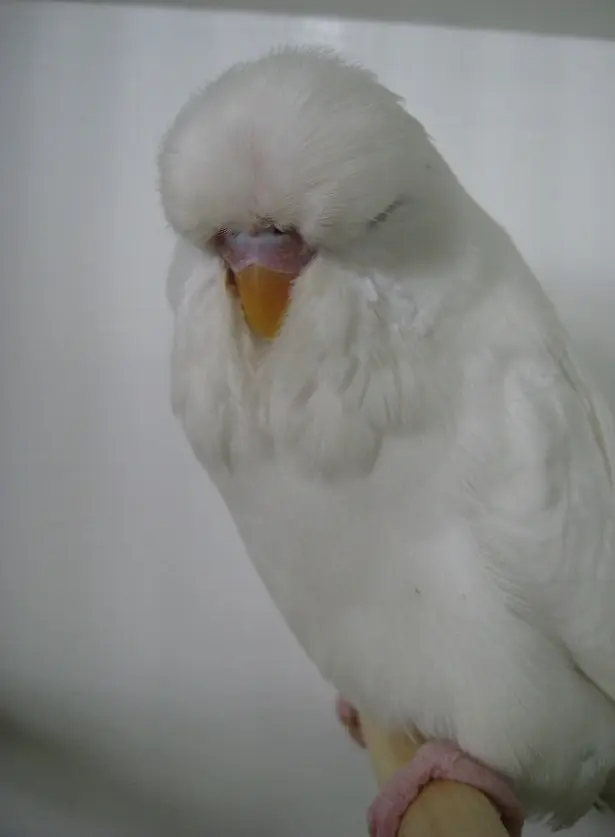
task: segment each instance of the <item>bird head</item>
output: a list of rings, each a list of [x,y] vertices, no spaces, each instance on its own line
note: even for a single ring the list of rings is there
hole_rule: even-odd
[[[220,281],[224,282],[231,304],[238,304],[251,335],[269,340],[278,335],[300,286],[315,265],[331,267],[322,293],[340,280],[335,266],[364,274],[396,277],[427,270],[436,258],[442,258],[452,229],[449,216],[450,174],[419,122],[405,111],[398,97],[380,84],[372,74],[322,49],[281,49],[260,59],[231,67],[194,97],[183,107],[164,139],[159,159],[160,188],[164,212],[175,232],[218,261]]]

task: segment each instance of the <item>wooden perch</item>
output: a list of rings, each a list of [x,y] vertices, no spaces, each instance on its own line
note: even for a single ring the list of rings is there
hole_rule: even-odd
[[[491,803],[482,793],[466,785],[445,781],[437,781],[427,786],[416,799],[407,812],[399,829],[398,837],[509,837],[499,815]],[[408,763],[422,742],[419,738],[412,740],[401,734],[394,734],[383,731],[362,716],[361,729],[379,786],[383,787],[396,771]]]

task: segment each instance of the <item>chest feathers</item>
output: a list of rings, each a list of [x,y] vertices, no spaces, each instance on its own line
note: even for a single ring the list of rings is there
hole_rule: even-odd
[[[295,285],[293,302],[281,332],[272,343],[260,344],[249,334],[240,311],[226,293],[217,265],[207,265],[208,276],[198,269],[187,283],[178,309],[172,364],[172,401],[197,457],[209,469],[224,467],[233,471],[261,459],[281,455],[291,458],[303,474],[332,481],[368,474],[377,460],[385,433],[416,431],[443,416],[442,403],[452,398],[460,380],[451,355],[442,363],[432,321],[412,296],[390,281],[380,287],[376,280],[350,274],[317,260]]]

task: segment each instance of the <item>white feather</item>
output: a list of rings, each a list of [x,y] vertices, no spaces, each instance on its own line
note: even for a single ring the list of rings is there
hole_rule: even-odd
[[[613,479],[614,449],[610,416],[601,398],[579,371],[569,340],[547,299],[508,237],[466,194],[417,123],[372,77],[323,53],[287,50],[232,70],[188,104],[167,136],[160,159],[162,196],[167,216],[181,237],[194,243],[190,276],[179,290],[173,364],[173,402],[191,443],[225,499],[255,565],[292,630],[324,676],[361,709],[394,728],[415,725],[427,736],[445,736],[511,778],[529,814],[558,826],[573,823],[595,802],[615,768],[615,552]],[[220,266],[203,242],[219,227],[261,216],[297,226],[321,253],[299,279],[281,335],[268,347],[254,340],[224,288]],[[369,222],[401,196],[400,202],[377,225]]]

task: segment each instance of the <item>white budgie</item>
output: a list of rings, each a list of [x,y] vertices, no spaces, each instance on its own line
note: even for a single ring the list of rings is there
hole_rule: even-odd
[[[430,742],[369,809],[372,837],[392,837],[405,810],[431,776],[443,776],[480,787],[498,806],[511,834],[519,833],[523,816],[565,827],[578,819],[615,785],[615,449],[609,411],[582,374],[558,316],[508,236],[465,192],[420,125],[372,75],[321,50],[286,49],[230,69],[187,103],[166,135],[159,160],[164,213],[180,239],[167,290],[176,314],[171,397],[193,449],[222,493],[255,566],[288,624],[321,673],[344,697],[339,714],[352,727],[354,706],[390,729],[418,729]]]

